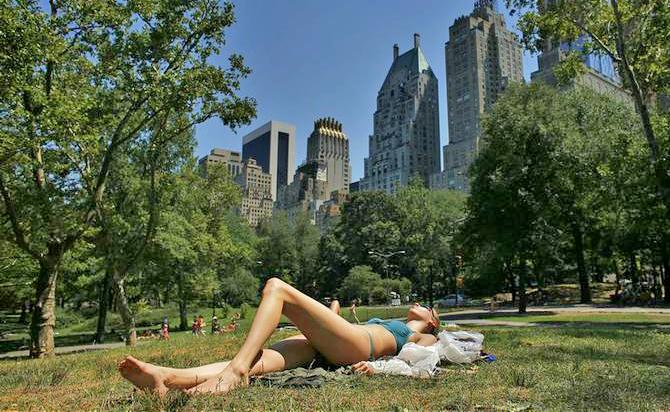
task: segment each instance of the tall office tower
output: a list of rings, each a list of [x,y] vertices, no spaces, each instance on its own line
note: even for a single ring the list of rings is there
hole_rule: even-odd
[[[575,79],[567,86],[578,85],[587,87],[600,93],[609,95],[615,99],[632,106],[634,104],[631,95],[623,89],[621,79],[611,58],[603,54],[588,54],[581,57],[587,70]],[[568,53],[574,51],[581,52],[588,41],[588,36],[582,35],[575,41],[569,42],[552,39],[544,39],[541,52],[538,56],[538,70],[531,74],[531,80],[535,82],[540,81],[553,86],[557,86],[558,82],[554,72],[556,65],[564,59]],[[555,0],[539,0],[539,12],[554,5]]]
[[[480,123],[482,115],[492,107],[501,93],[511,82],[523,82],[522,48],[515,35],[507,28],[504,15],[495,11],[493,0],[478,0],[471,15],[459,17],[449,29],[449,40],[445,45],[447,87],[449,142],[444,148],[445,171],[431,179],[432,187],[445,187],[469,192],[468,170],[477,153],[480,133]]]
[[[276,201],[278,189],[283,186],[287,185],[295,169],[295,126],[277,121],[270,121],[247,135],[243,139],[243,144],[242,157],[244,161],[250,158],[255,159],[258,165],[262,167],[264,173],[270,174],[272,179],[272,199]]]
[[[349,142],[346,135],[342,132],[342,124],[331,118],[323,118],[315,121],[313,131],[308,139],[307,146],[307,163],[314,162],[324,162],[327,169],[327,193],[329,194],[334,191],[348,193],[351,173],[349,158]]]
[[[235,182],[242,188],[242,201],[240,211],[240,215],[246,218],[250,225],[254,227],[258,225],[263,218],[271,218],[273,209],[273,201],[271,192],[272,186],[272,177],[268,174],[264,172],[261,166],[257,164],[255,159],[251,158],[244,161],[241,171],[235,178]]]
[[[438,94],[438,82],[420,47],[420,35],[414,34],[414,48],[401,55],[397,44],[393,48],[393,63],[377,95],[377,109],[374,114],[374,132],[369,138],[369,156],[365,160],[364,178],[360,180],[360,190],[383,190],[390,193],[407,184],[411,177],[418,175],[427,183],[431,174],[440,171],[440,152]]]
[[[242,167],[242,161],[240,152],[223,149],[215,148],[211,150],[210,154],[203,157],[199,160],[199,165],[204,173],[207,173],[207,168],[213,165],[221,165],[225,167],[229,174],[233,177],[241,173]]]

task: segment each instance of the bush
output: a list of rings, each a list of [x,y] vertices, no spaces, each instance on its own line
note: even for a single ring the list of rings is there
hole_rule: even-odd
[[[246,318],[249,313],[251,309],[250,305],[246,303],[242,303],[240,307],[240,319],[246,319]]]
[[[223,299],[229,304],[233,306],[239,306],[245,303],[256,303],[258,294],[259,284],[259,280],[247,270],[243,268],[239,268],[228,275],[224,276],[221,280],[220,292]]]
[[[371,267],[365,265],[361,266],[356,266],[352,268],[342,282],[342,285],[339,290],[339,295],[348,301],[352,301],[354,299],[361,299],[363,303],[369,303],[371,296],[375,287],[380,285],[381,279],[380,275],[372,271]]]

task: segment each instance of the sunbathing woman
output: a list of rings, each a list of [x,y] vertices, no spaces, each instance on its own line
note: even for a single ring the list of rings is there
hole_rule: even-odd
[[[261,301],[244,344],[232,360],[189,369],[166,368],[143,362],[129,356],[118,365],[121,375],[139,388],[163,395],[169,390],[185,390],[191,393],[217,393],[224,394],[235,388],[248,385],[249,377],[308,365],[319,354],[333,365],[354,365],[354,370],[365,373],[369,371],[365,362],[383,356],[396,355],[405,343],[413,342],[426,347],[436,342],[435,333],[439,325],[437,313],[432,309],[416,304],[409,308],[406,322],[373,319],[364,325],[354,325],[339,316],[339,304],[332,305],[331,310],[276,277],[268,280],[263,289]],[[303,334],[285,339],[264,350],[263,346],[275,330],[283,313]]]

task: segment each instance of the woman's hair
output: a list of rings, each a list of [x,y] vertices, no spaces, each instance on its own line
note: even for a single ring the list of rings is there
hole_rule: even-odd
[[[435,318],[436,324],[433,328],[431,334],[437,337],[440,331],[440,323],[439,314],[436,309],[433,308],[431,311],[432,316]]]

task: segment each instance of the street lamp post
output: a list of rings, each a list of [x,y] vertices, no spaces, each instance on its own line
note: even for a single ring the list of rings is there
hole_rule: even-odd
[[[396,255],[404,254],[407,252],[404,250],[400,250],[393,252],[387,253],[385,254],[377,251],[371,250],[367,252],[370,255],[374,255],[380,257],[384,260],[384,266],[386,278],[388,278],[388,262],[390,258]]]

